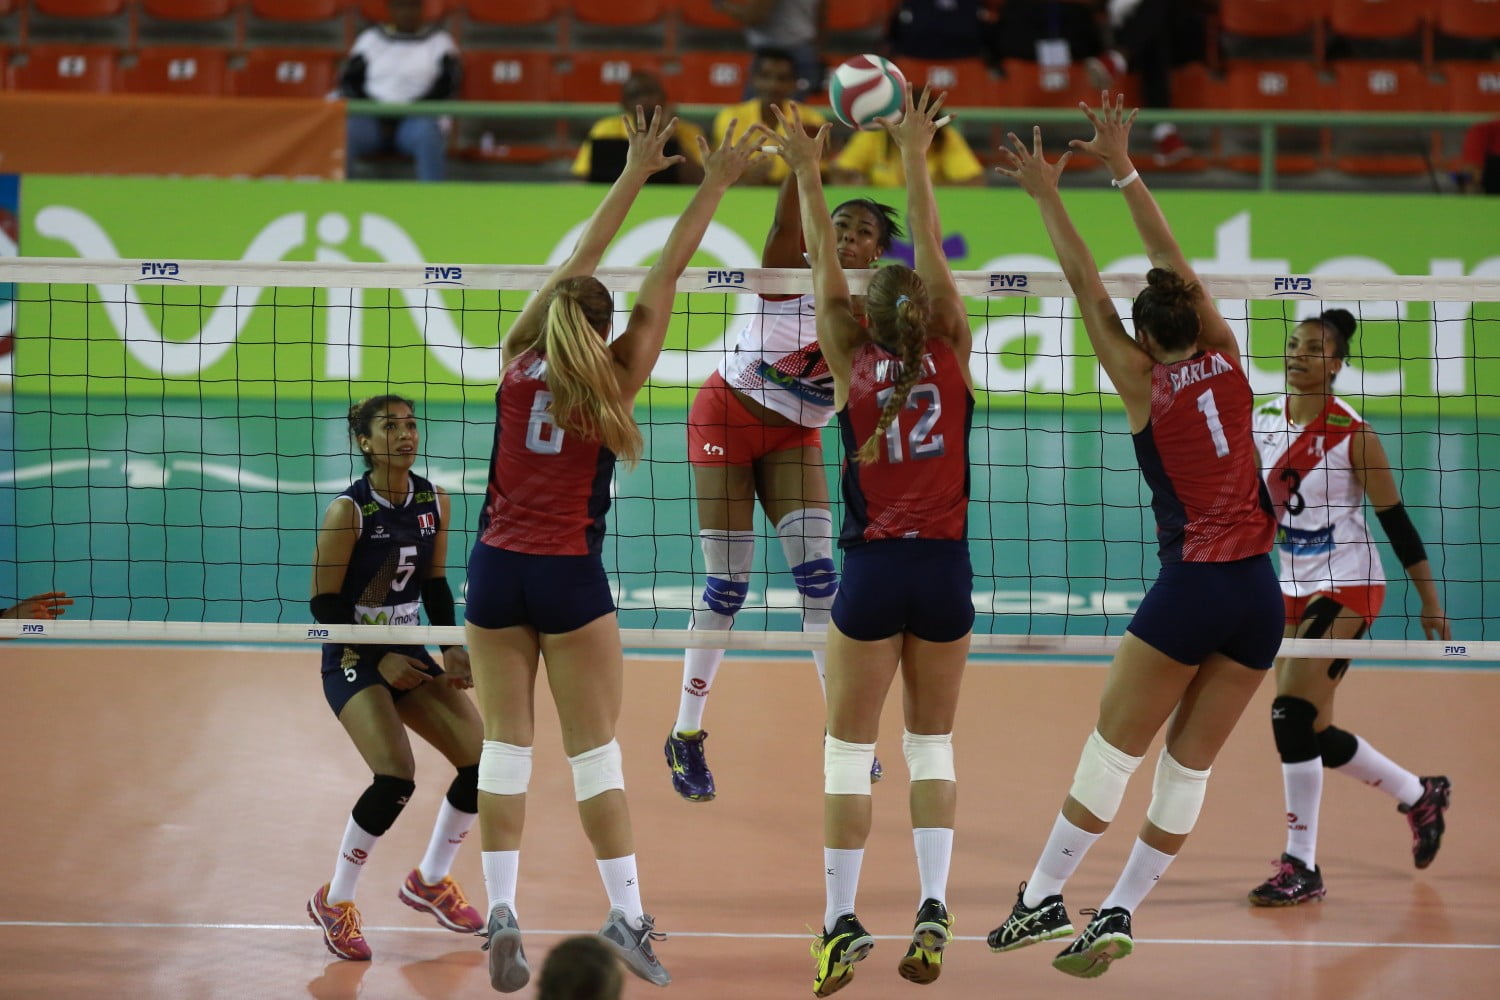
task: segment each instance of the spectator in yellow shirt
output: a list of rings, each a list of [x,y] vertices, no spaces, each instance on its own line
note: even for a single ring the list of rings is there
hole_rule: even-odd
[[[832,163],[833,183],[879,187],[904,187],[906,180],[899,149],[884,129],[856,132]],[[935,135],[927,154],[928,171],[934,185],[981,186],[985,184],[984,169],[960,133],[951,126],[942,126]]]
[[[596,122],[579,151],[571,169],[573,175],[589,182],[613,183],[622,172],[629,143],[624,124],[619,115],[611,115]],[[679,120],[672,138],[668,140],[663,150],[665,156],[681,154],[686,160],[652,175],[646,183],[699,184],[704,177],[701,153],[697,141],[703,131],[689,122]],[[622,85],[621,108],[633,116],[636,106],[644,108],[648,117],[654,107],[661,106],[668,115],[673,112],[663,84],[655,74],[644,70],[636,70]]]
[[[770,109],[774,106],[779,107],[787,118],[791,117],[792,98],[798,83],[793,55],[780,49],[764,48],[755,51],[751,71],[751,83],[756,96],[746,102],[723,109],[716,116],[713,127],[713,141],[716,149],[731,121],[738,120],[740,131],[758,122],[777,134],[783,134],[780,122]],[[780,156],[765,156],[745,170],[738,183],[754,185],[779,185],[789,172],[786,162]],[[827,121],[826,117],[813,108],[798,104],[804,128],[813,135]]]

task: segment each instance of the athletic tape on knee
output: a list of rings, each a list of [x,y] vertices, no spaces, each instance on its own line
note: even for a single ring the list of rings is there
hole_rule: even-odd
[[[1159,757],[1153,784],[1153,795],[1147,811],[1147,819],[1164,833],[1186,835],[1194,828],[1203,804],[1211,768],[1200,771],[1184,767],[1164,748]]]
[[[912,782],[927,780],[956,781],[952,734],[915,734],[904,730],[902,746]]]
[[[748,594],[748,581],[754,554],[754,533],[750,531],[705,529],[700,531],[700,544],[704,558],[707,581],[700,600],[700,607],[714,614],[730,619],[741,609]],[[698,624],[695,614],[695,627],[711,627],[714,623]]]
[[[477,783],[478,790],[491,794],[500,795],[512,795],[525,794],[531,777],[533,748],[486,740],[483,744]]]
[[[1143,757],[1133,757],[1112,746],[1095,730],[1090,735],[1082,751],[1069,795],[1103,822],[1112,822],[1122,800],[1130,778],[1143,761]]]
[[[825,794],[871,795],[871,780],[870,773],[875,754],[875,744],[856,744],[837,739],[831,735],[825,735]]]
[[[777,523],[776,528],[788,566],[806,608],[826,609],[831,607],[838,586],[838,574],[832,558],[832,517],[830,511],[819,508],[804,508],[789,513]]]
[[[621,750],[615,739],[606,744],[568,758],[572,769],[575,791],[575,799],[580,802],[587,800],[607,791],[624,788]]]
[[[415,783],[408,779],[385,775],[375,774],[372,781],[353,808],[351,814],[356,824],[367,833],[376,837],[384,835],[398,818],[415,789]]]

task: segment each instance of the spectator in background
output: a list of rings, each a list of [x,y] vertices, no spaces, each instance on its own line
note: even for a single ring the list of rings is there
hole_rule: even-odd
[[[577,178],[596,183],[613,183],[622,172],[629,143],[624,121],[619,114],[599,119],[591,129],[570,170]],[[668,157],[682,155],[685,160],[652,175],[646,183],[664,183],[697,184],[703,179],[703,167],[697,138],[703,134],[699,127],[679,119],[672,137],[667,140],[662,153]],[[638,105],[648,113],[659,105],[668,116],[674,113],[661,80],[652,72],[637,69],[622,86],[620,107],[631,116]]]
[[[831,178],[833,183],[879,187],[904,187],[906,182],[900,149],[891,139],[889,133],[883,130],[856,132],[833,161]],[[935,185],[985,186],[984,168],[959,131],[950,125],[943,125],[935,134],[925,156],[929,175]]]
[[[767,48],[755,51],[751,66],[750,80],[755,96],[747,101],[721,110],[715,118],[712,137],[715,148],[721,144],[730,123],[737,120],[741,130],[758,123],[782,135],[781,122],[771,109],[777,106],[790,121],[796,87],[795,60],[792,54],[781,49]],[[751,164],[741,176],[739,183],[751,185],[779,185],[790,171],[785,162],[780,156],[766,156]],[[798,105],[804,126],[813,133],[826,122],[827,118],[814,108]]]
[[[549,953],[540,973],[538,1000],[619,1000],[623,992],[623,977],[619,962],[607,945],[596,935],[579,935],[563,940]]]
[[[1117,90],[1126,71],[1135,72],[1142,86],[1142,107],[1150,109],[1172,107],[1171,74],[1176,67],[1205,60],[1206,0],[1107,0],[1108,21],[1114,45],[1099,55],[1084,59],[1092,85],[1103,90]],[[1162,167],[1177,162],[1193,154],[1172,123],[1162,122],[1153,126],[1154,161]]]
[[[438,25],[424,25],[421,0],[388,0],[389,23],[367,27],[356,40],[340,76],[340,95],[346,98],[398,103],[448,99],[456,93],[461,72],[454,38]],[[441,181],[446,173],[446,136],[437,116],[417,115],[402,117],[351,116],[348,120],[348,161],[376,153],[396,152],[414,159],[418,181]]]
[[[822,37],[826,23],[827,0],[716,0],[716,7],[746,27],[746,45],[749,50],[777,49],[788,53],[792,59],[795,87],[791,96],[798,101],[823,89]],[[753,79],[747,85],[744,96],[750,98],[755,92]],[[766,124],[774,129],[776,122],[768,120]]]
[[[995,57],[999,59],[1014,59],[1032,61],[1049,66],[1065,66],[1070,62],[1100,57],[1106,51],[1100,18],[1106,0],[1007,0],[1001,7],[990,36]]]
[[[1466,133],[1457,176],[1461,192],[1473,194],[1500,194],[1500,118],[1472,125]]]
[[[991,46],[994,17],[992,0],[902,0],[892,15],[888,28],[888,50],[890,58],[898,62],[903,57],[919,59],[947,59],[990,58],[994,55]]]

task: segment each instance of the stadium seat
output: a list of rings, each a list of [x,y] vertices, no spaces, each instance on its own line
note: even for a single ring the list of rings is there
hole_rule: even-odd
[[[1423,25],[1426,3],[1422,0],[1323,0],[1327,3],[1328,23],[1333,33],[1343,37],[1361,39],[1393,39],[1415,37]]]
[[[1500,3],[1495,0],[1437,0],[1435,20],[1438,33],[1455,38],[1488,39],[1500,38]]]
[[[143,13],[153,18],[178,21],[212,21],[227,17],[240,5],[238,0],[143,0],[141,7]]]
[[[680,57],[680,73],[668,78],[666,82],[671,99],[681,104],[713,104],[725,106],[740,102],[749,68],[750,54],[740,51],[709,51],[695,50],[683,52]]]
[[[823,0],[826,7],[826,30],[830,32],[859,32],[873,29],[883,31],[894,6],[889,0]]]
[[[1226,106],[1238,110],[1269,110],[1288,111],[1321,109],[1328,101],[1327,93],[1314,67],[1302,60],[1243,60],[1227,64],[1225,78]],[[1284,128],[1277,131],[1278,149],[1275,166],[1279,174],[1310,173],[1322,165],[1322,150],[1327,141],[1326,133],[1321,129]],[[1234,170],[1254,173],[1260,170],[1260,154],[1243,151],[1247,147],[1259,149],[1260,133],[1258,128],[1225,126],[1221,132],[1225,148],[1224,164]]]
[[[575,0],[571,4],[574,18],[581,23],[599,26],[632,27],[652,25],[664,18],[667,7],[663,0]]]
[[[655,56],[635,50],[625,51],[603,50],[575,50],[570,56],[571,68],[559,76],[559,95],[561,100],[569,102],[595,102],[617,104],[620,96],[621,86],[634,70],[643,69],[661,73],[661,60]]]
[[[1204,63],[1192,63],[1174,69],[1171,80],[1172,103],[1174,107],[1197,110],[1212,109],[1224,109],[1230,107],[1227,83],[1224,78],[1213,74]]]
[[[457,7],[467,18],[479,23],[514,25],[542,23],[556,17],[559,7],[559,0],[458,0]]]
[[[542,102],[554,100],[554,78],[551,53],[533,48],[508,51],[484,51],[466,52],[462,55],[463,69],[462,91],[463,99],[481,101],[521,101]]]
[[[230,92],[237,96],[256,97],[325,97],[337,89],[337,69],[342,56],[342,52],[301,48],[254,48],[247,53],[245,64],[230,75]]]
[[[918,94],[924,86],[930,86],[934,93],[945,90],[948,95],[947,103],[956,108],[971,107],[988,108],[999,104],[1000,84],[982,59],[926,60],[904,57],[900,64],[902,71]]]
[[[1076,63],[1065,67],[1044,69],[1036,62],[1019,59],[1004,59],[1003,64],[1004,78],[998,82],[997,102],[1002,106],[1017,107],[1074,107],[1080,100],[1097,102],[1099,91],[1090,85],[1082,67]]]
[[[1313,30],[1321,12],[1322,0],[1222,0],[1220,7],[1220,25],[1222,30],[1231,34],[1262,38],[1286,37],[1304,34]]]
[[[304,22],[326,21],[342,14],[346,5],[345,0],[250,0],[250,12],[254,17],[269,21]]]
[[[1431,83],[1417,63],[1391,60],[1346,60],[1333,66],[1336,83],[1336,107],[1343,111],[1408,112],[1429,110],[1433,100]],[[1381,129],[1367,136],[1335,134],[1335,164],[1347,173],[1370,175],[1409,175],[1426,173],[1430,167],[1431,133]]]
[[[1437,69],[1447,82],[1439,92],[1447,95],[1447,110],[1463,112],[1485,112],[1500,115],[1500,66],[1492,61],[1477,61],[1453,60],[1439,63]]]
[[[736,31],[742,30],[743,26],[723,11],[714,0],[679,0],[679,12],[683,24],[690,27]]]
[[[227,54],[221,49],[206,47],[163,46],[142,49],[132,64],[120,67],[118,90],[128,93],[145,94],[167,94],[177,96],[221,96],[227,92],[228,66]]]
[[[388,18],[388,0],[359,0],[357,8],[362,18],[367,22],[373,24],[384,23]],[[422,0],[424,22],[431,23],[440,21],[448,15],[457,4],[459,0]]]
[[[9,76],[11,87],[21,90],[105,93],[113,88],[117,53],[110,47],[57,44],[32,46],[23,65],[11,66]]]
[[[126,0],[33,0],[33,7],[37,14],[56,17],[86,18],[113,17],[124,13],[126,8]]]

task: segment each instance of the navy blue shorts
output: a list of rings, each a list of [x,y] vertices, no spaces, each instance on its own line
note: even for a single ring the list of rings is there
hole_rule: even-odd
[[[322,677],[325,696],[334,714],[338,716],[347,702],[356,694],[368,687],[379,685],[386,687],[396,700],[411,692],[391,687],[378,672],[378,663],[387,652],[395,652],[418,659],[433,676],[440,676],[445,672],[423,646],[413,645],[366,645],[354,646],[326,643],[322,647]]]
[[[1179,562],[1165,565],[1127,627],[1130,632],[1164,654],[1184,664],[1197,665],[1216,652],[1257,671],[1272,667],[1282,640],[1285,612],[1278,581],[1268,554],[1226,563]]]
[[[841,633],[858,641],[878,641],[904,632],[929,642],[952,642],[971,632],[975,616],[972,600],[972,569],[967,542],[956,540],[920,539],[890,539],[865,543],[844,549],[842,575],[830,616]]]
[[[615,611],[612,588],[599,555],[570,556],[516,553],[479,542],[472,549],[468,571],[466,621],[487,629],[529,625],[542,634],[560,634],[573,631]]]

